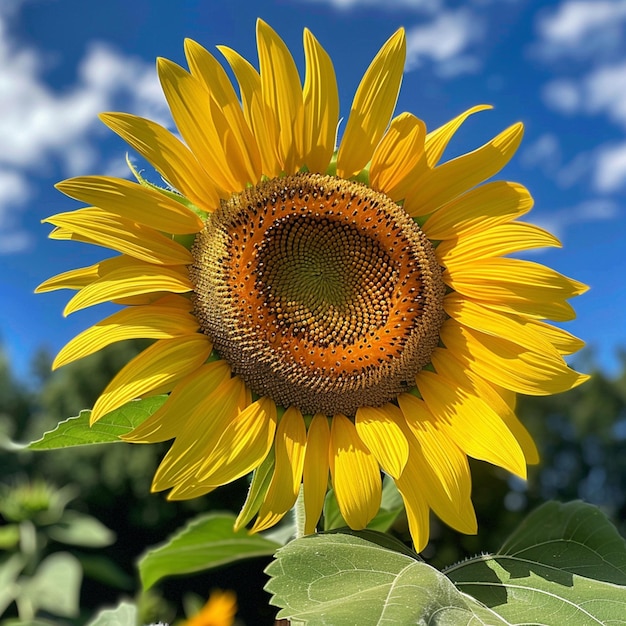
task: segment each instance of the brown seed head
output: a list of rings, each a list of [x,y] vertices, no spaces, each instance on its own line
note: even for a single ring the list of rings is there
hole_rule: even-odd
[[[411,218],[388,197],[361,184],[334,177],[312,174],[301,174],[266,181],[231,197],[211,216],[193,246],[194,263],[189,272],[195,287],[195,310],[203,331],[213,340],[215,348],[256,394],[270,396],[280,407],[295,405],[306,414],[324,413],[354,415],[359,406],[380,406],[413,387],[415,374],[429,362],[445,317],[442,304],[445,288],[432,245]]]

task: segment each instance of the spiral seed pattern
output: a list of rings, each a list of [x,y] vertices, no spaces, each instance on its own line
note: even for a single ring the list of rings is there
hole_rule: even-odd
[[[195,310],[203,331],[212,339],[216,350],[257,395],[269,395],[279,406],[295,405],[307,414],[317,413],[354,415],[359,406],[380,406],[413,387],[415,374],[430,361],[430,355],[438,343],[440,327],[445,317],[442,304],[445,288],[431,243],[405,212],[383,194],[373,191],[364,185],[329,176],[302,174],[266,181],[230,198],[210,217],[195,241],[190,275],[195,286]]]

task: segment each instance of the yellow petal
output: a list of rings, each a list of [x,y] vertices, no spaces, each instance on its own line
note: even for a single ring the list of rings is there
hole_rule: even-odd
[[[153,189],[126,180],[101,176],[84,176],[66,180],[57,184],[56,188],[68,196],[95,206],[108,212],[163,232],[174,234],[184,234],[195,233],[202,229],[204,223],[197,215],[182,204]]]
[[[152,486],[153,492],[171,488],[175,490],[168,495],[168,499],[184,499],[193,497],[199,488],[205,493],[214,489],[222,483],[202,479],[200,475],[201,469],[207,457],[217,446],[224,432],[251,403],[251,397],[242,380],[237,377],[224,376],[217,372],[206,371],[203,377],[210,385],[205,392],[198,393],[199,379],[194,379],[189,382],[191,388],[182,390],[169,414],[161,416],[161,429],[151,438],[161,438],[174,432],[177,425],[176,439],[155,473]],[[179,409],[184,409],[187,405],[187,411],[181,420]],[[195,403],[191,403],[193,390],[196,390]],[[185,382],[181,381],[177,388]]]
[[[365,528],[379,510],[382,490],[379,466],[376,460],[361,440],[353,423],[344,415],[335,415],[332,420],[330,444],[330,467],[335,495],[341,514],[351,528],[357,530]]]
[[[170,238],[164,236],[149,226],[145,226],[95,207],[90,207],[69,212],[57,214],[43,220],[80,236],[85,237],[96,244],[113,249],[143,261],[163,265],[190,265],[193,260],[190,251]]]
[[[527,324],[531,326],[536,332],[540,334],[559,351],[560,354],[568,355],[578,351],[584,347],[585,342],[564,330],[538,320],[532,319],[528,319]]]
[[[42,283],[35,289],[35,293],[47,292],[60,289],[68,289],[79,290],[97,280],[115,269],[122,267],[131,266],[138,262],[126,255],[122,255],[105,260],[87,267],[79,268],[62,273],[48,279]]]
[[[212,485],[200,482],[198,484],[190,480],[173,487],[167,496],[167,501],[173,501],[193,499],[198,498],[211,492],[218,488],[221,485]],[[159,490],[152,486],[152,491],[159,491]]]
[[[400,88],[406,53],[405,29],[399,29],[382,47],[363,76],[354,98],[345,130],[339,149],[337,160],[337,176],[344,178],[349,178],[359,173],[370,160],[378,143],[383,136],[393,114]]]
[[[437,257],[444,266],[452,265],[457,266],[467,263],[472,263],[477,260],[497,256],[502,256],[519,251],[545,247],[561,247],[559,240],[547,231],[531,224],[519,222],[513,222],[492,227],[460,237],[458,241],[449,240],[441,242],[436,249]]]
[[[185,141],[200,162],[222,197],[227,197],[231,193],[243,190],[250,181],[245,165],[245,160],[221,110],[206,90],[201,82],[178,65],[166,59],[158,58],[157,67],[160,81],[177,127]],[[228,146],[227,139],[233,140]]]
[[[471,481],[469,466],[465,454],[442,432],[439,437],[435,429],[415,429],[414,434],[422,437],[419,443],[407,432],[407,438],[410,443],[410,456],[405,472],[405,480],[409,479],[418,484],[430,508],[447,524],[459,531],[468,534],[477,533],[477,522],[470,495]],[[434,455],[426,456],[427,450],[426,446],[441,447],[439,459]]]
[[[261,156],[263,174],[271,178],[277,176],[281,173],[282,167],[278,155],[278,132],[273,119],[263,98],[260,76],[251,64],[234,50],[224,46],[217,46],[229,63],[238,82],[240,90],[244,115],[257,141]]]
[[[444,281],[456,291],[496,309],[504,308],[535,317],[563,321],[571,319],[575,316],[573,310],[566,300],[574,296],[584,293],[588,288],[581,283],[566,277],[551,269],[533,262],[509,258],[493,258],[476,261],[470,265],[448,268],[444,274]]]
[[[262,20],[257,19],[257,39],[262,95],[272,119],[269,123],[277,129],[278,155],[282,170],[288,174],[295,173],[302,164],[304,117],[302,91],[297,68],[287,47],[273,29]]]
[[[303,488],[305,512],[305,534],[310,534],[314,532],[322,512],[328,483],[330,433],[327,416],[318,414],[313,417],[308,429],[303,474]]]
[[[192,415],[196,412],[202,417],[205,426],[196,433],[196,441],[206,435],[206,431],[218,421],[213,414],[222,407],[223,394],[215,397],[216,391],[230,380],[230,368],[226,361],[218,360],[201,366],[178,382],[164,405],[132,431],[122,436],[123,440],[135,443],[157,443],[181,436]],[[229,386],[228,398],[236,395]]]
[[[99,117],[108,127],[119,135],[155,167],[170,185],[181,193],[198,207],[208,212],[213,212],[219,205],[219,196],[214,184],[191,151],[165,128],[147,119],[123,113],[102,113]]]
[[[533,205],[533,200],[527,189],[519,184],[503,181],[494,181],[471,190],[454,200],[448,203],[429,216],[422,228],[428,238],[434,241],[451,239],[455,240],[470,233],[508,222],[530,211]]]
[[[389,128],[375,150],[372,159],[370,170],[370,187],[384,193],[394,201],[400,201],[407,196],[418,178],[426,171],[427,167],[424,149],[424,141],[426,130],[425,124],[410,113],[403,113],[392,120]]]
[[[515,394],[500,387],[496,387],[464,366],[450,351],[444,348],[437,348],[432,355],[432,363],[436,371],[441,374],[448,380],[453,380],[457,384],[483,400],[504,422],[520,445],[525,457],[527,464],[535,464],[539,462],[539,456],[537,448],[531,436],[518,419],[514,412],[515,400]],[[510,396],[505,399],[503,395]]]
[[[450,438],[440,422],[427,409],[425,403],[419,406],[425,410],[420,413],[420,419],[412,418],[410,410],[411,405],[410,394],[400,394],[398,401],[403,418],[405,408],[410,416],[406,422],[419,446],[418,450],[411,449],[411,453],[423,458],[429,469],[436,477],[437,481],[452,503],[457,503],[457,508],[461,507],[461,501],[470,497],[471,491],[471,478],[466,456]],[[409,444],[412,438],[407,437]]]
[[[403,499],[409,525],[409,528],[416,552],[420,552],[426,547],[429,537],[429,520],[430,510],[422,488],[422,484],[423,476],[418,475],[416,469],[413,464],[409,464],[401,477],[394,481]]]
[[[277,419],[277,412],[275,402],[268,397],[262,397],[242,411],[225,429],[215,447],[207,456],[198,472],[198,478],[204,482],[216,485],[223,485],[233,481],[249,473],[260,464],[267,455],[273,443]]]
[[[516,123],[479,148],[449,161],[437,167],[423,176],[410,195],[405,199],[404,208],[411,216],[428,215],[450,201],[496,174],[506,165],[518,148],[523,135],[523,124]]]
[[[114,304],[122,306],[139,306],[150,305],[163,298],[171,296],[172,294],[165,292],[156,291],[150,293],[134,296],[125,297],[121,298],[117,298],[111,301]]]
[[[303,91],[304,111],[304,135],[303,164],[312,172],[325,173],[334,151],[337,131],[339,111],[339,98],[335,74],[331,59],[310,31],[305,28],[303,37],[306,63],[306,73]]]
[[[266,529],[276,524],[293,506],[296,500],[301,482],[303,469],[307,436],[304,420],[300,411],[294,407],[290,407],[284,414],[279,423],[276,434],[275,449],[275,469],[268,491],[260,508],[258,516],[251,532],[258,532]]]
[[[106,414],[130,401],[165,385],[174,383],[194,370],[205,362],[212,350],[212,344],[205,335],[196,334],[179,338],[159,340],[131,360],[113,379],[102,393],[94,405],[90,420],[91,425]]]
[[[403,419],[397,407],[388,403],[381,407],[360,407],[356,412],[355,424],[358,435],[374,456],[384,471],[395,478],[399,477],[404,469],[409,455],[409,446],[399,423]]]
[[[191,303],[187,299],[187,309],[176,310],[171,307],[161,306],[157,304],[142,307],[125,309],[110,316],[81,333],[65,345],[55,358],[51,369],[55,369],[96,352],[113,343],[129,339],[140,338],[165,339],[194,334],[199,328],[198,321],[190,312]]]
[[[487,335],[462,326],[451,320],[442,327],[440,335],[445,346],[472,371],[495,384],[520,393],[531,395],[549,395],[566,391],[586,381],[590,377],[571,370],[556,351],[545,353],[529,350],[504,339]]]
[[[236,393],[226,396],[221,389],[207,397],[203,403],[205,407],[211,407],[209,414],[205,409],[202,413],[195,411],[186,422],[187,433],[193,425],[197,430],[210,416],[210,428],[207,433],[203,432],[200,441],[185,436],[177,438],[156,472],[152,486],[152,491],[172,490],[168,495],[168,500],[179,500],[192,498],[209,492],[223,484],[219,481],[203,480],[200,476],[200,471],[207,453],[215,448],[223,431],[236,419],[241,410],[237,406],[240,400]],[[223,388],[232,388],[236,383],[225,382]],[[216,402],[220,396],[223,402],[220,406]]]
[[[64,316],[87,307],[121,298],[160,291],[168,291],[174,293],[184,293],[192,290],[193,286],[187,275],[186,268],[182,267],[180,272],[174,267],[155,266],[147,263],[141,265],[138,261],[136,264],[119,267],[107,273],[102,277],[83,288],[69,301],[64,310]]]
[[[526,467],[524,455],[518,443],[501,419],[484,401],[440,375],[425,371],[421,371],[416,378],[416,383],[424,401],[408,394],[402,394],[404,404],[400,406],[410,427],[413,421],[426,419],[430,411],[451,440],[468,455],[497,465],[523,478],[526,478]]]
[[[456,293],[452,292],[444,298],[444,309],[448,315],[462,325],[492,336],[505,339],[529,350],[549,355],[560,361],[560,354],[544,336],[536,332],[535,328],[527,319],[512,315],[494,311],[475,302],[463,297]]]
[[[190,69],[193,75],[201,81],[221,111],[226,127],[226,133],[231,135],[236,147],[237,156],[240,160],[241,166],[246,172],[245,178],[254,185],[259,181],[261,174],[261,158],[257,143],[243,114],[238,98],[226,73],[217,60],[205,49],[197,43],[190,39],[185,39],[185,50]],[[232,151],[228,151],[226,155],[229,159],[234,157]]]
[[[433,167],[438,163],[450,140],[467,118],[475,113],[493,108],[491,105],[478,105],[471,108],[447,123],[431,132],[426,136],[425,146],[427,154],[428,166]]]

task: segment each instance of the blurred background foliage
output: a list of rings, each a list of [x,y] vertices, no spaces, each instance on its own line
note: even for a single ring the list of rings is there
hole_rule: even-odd
[[[200,512],[212,510],[239,511],[248,486],[242,480],[196,500],[169,503],[163,494],[150,494],[151,477],[168,446],[117,444],[45,452],[11,451],[9,444],[0,449],[0,585],[10,562],[20,553],[22,582],[36,576],[51,555],[75,564],[80,573],[76,581],[80,610],[66,607],[55,614],[54,603],[38,608],[36,621],[25,621],[17,601],[0,599],[0,624],[86,624],[100,608],[117,604],[123,598],[136,600],[143,624],[155,621],[171,622],[182,615],[182,604],[190,592],[206,598],[212,588],[233,589],[238,593],[239,617],[245,624],[272,624],[275,611],[268,603],[269,595],[264,592],[266,558],[249,561],[184,579],[168,579],[148,594],[140,594],[135,564],[138,558],[150,547],[158,544]],[[530,469],[527,484],[482,462],[473,462],[473,498],[479,521],[478,536],[462,536],[433,520],[432,539],[423,555],[433,566],[444,567],[473,554],[495,550],[529,511],[548,499],[567,501],[579,498],[601,507],[626,536],[626,355],[622,355],[621,374],[611,378],[596,367],[590,352],[576,362],[578,369],[594,374],[590,382],[565,394],[539,398],[520,397],[517,412],[539,445],[542,463]],[[42,349],[33,360],[31,381],[17,380],[0,346],[0,442],[30,442],[91,404],[114,374],[146,345],[139,342],[124,342],[50,374],[51,356]],[[28,563],[24,559],[24,537],[16,537],[15,529],[34,536]],[[404,518],[398,518],[392,531],[404,541],[410,541]],[[83,537],[91,527],[91,539],[71,541],[71,528],[81,529]]]

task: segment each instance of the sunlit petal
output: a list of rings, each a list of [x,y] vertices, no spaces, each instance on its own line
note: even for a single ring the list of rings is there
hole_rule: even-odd
[[[399,29],[384,45],[373,60],[360,83],[354,98],[337,157],[337,173],[340,177],[349,178],[357,174],[370,160],[390,121],[399,93],[406,53],[405,29]]]
[[[334,415],[332,422],[330,444],[330,467],[335,495],[342,515],[352,529],[363,529],[379,510],[382,489],[378,463],[361,440],[353,423],[342,415]]]

